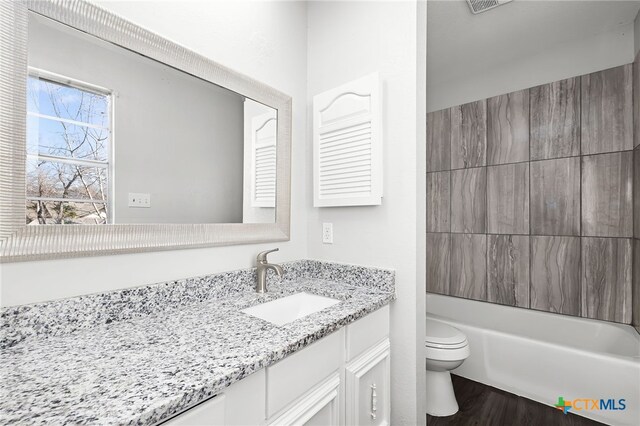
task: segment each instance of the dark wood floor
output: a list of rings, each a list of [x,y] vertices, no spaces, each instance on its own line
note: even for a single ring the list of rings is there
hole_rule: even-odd
[[[566,415],[562,412],[552,407],[458,376],[452,375],[453,384],[460,410],[455,415],[447,417],[435,417],[427,415],[427,426],[461,426],[465,425],[486,426],[594,426],[603,424],[570,413]]]

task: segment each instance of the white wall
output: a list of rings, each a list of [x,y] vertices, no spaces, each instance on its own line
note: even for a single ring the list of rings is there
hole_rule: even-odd
[[[421,219],[426,217],[426,187],[427,157],[426,146],[427,130],[426,117],[428,93],[427,88],[427,59],[428,13],[426,1],[419,1],[417,11],[417,26],[416,105],[416,157],[416,186],[415,190],[416,206],[416,228],[415,233],[417,237],[415,242],[416,250],[415,286],[416,292],[415,300],[416,341],[415,351],[416,355],[416,409],[418,424],[423,424],[426,411],[426,370],[423,361],[425,357],[424,338],[426,331],[426,262],[422,262],[421,259],[426,259],[426,239],[419,236],[426,236],[426,221]]]
[[[383,81],[384,109],[384,198],[381,206],[357,207],[312,208],[308,199],[308,236],[309,258],[392,268],[396,270],[397,301],[391,306],[391,347],[392,425],[412,425],[425,422],[424,411],[419,412],[417,398],[417,372],[423,370],[423,359],[418,359],[416,323],[417,314],[416,305],[424,293],[424,285],[420,289],[416,279],[416,208],[417,139],[418,117],[423,121],[426,114],[415,111],[419,95],[424,99],[424,88],[417,88],[417,6],[415,2],[310,2],[308,8],[308,106],[310,112],[313,95],[378,70]],[[334,245],[324,245],[321,239],[321,225],[324,221],[333,223]],[[311,115],[309,115],[307,137],[307,162],[308,174],[312,169],[312,138]],[[310,179],[306,191],[313,193]]]
[[[158,2],[108,2],[100,4],[139,24],[168,37],[222,64],[263,82],[293,97],[292,174],[292,206],[291,241],[274,244],[248,245],[113,256],[101,256],[86,258],[0,264],[0,305],[8,306],[67,297],[252,266],[258,251],[279,246],[281,251],[272,255],[271,259],[277,262],[307,257],[306,231],[307,221],[305,210],[307,203],[305,187],[306,172],[304,139],[306,130],[306,5],[300,2],[247,2],[230,0],[210,2],[203,1],[187,2],[168,1]]]
[[[308,257],[334,261],[393,268],[397,274],[397,301],[391,306],[392,374],[392,425],[424,424],[423,348],[424,324],[418,325],[424,318],[424,275],[415,275],[425,267],[417,264],[416,252],[425,253],[418,218],[424,216],[424,185],[416,171],[424,169],[424,144],[416,144],[416,139],[425,140],[425,18],[417,13],[422,6],[412,2],[249,2],[231,1],[99,2],[112,11],[238,71],[269,84],[293,97],[292,196],[292,238],[288,243],[241,246],[5,264],[0,264],[0,305],[9,306],[134,286],[149,283],[252,266],[257,252],[268,247],[280,246],[281,252],[271,256],[277,262]],[[374,71],[379,71],[384,82],[385,192],[382,206],[370,207],[313,209],[312,204],[312,171],[311,128],[306,116],[312,95]],[[335,241],[334,245],[322,245],[321,222],[334,223]],[[417,45],[417,33],[421,26],[421,45]],[[417,62],[418,50],[422,58]]]
[[[640,2],[608,0],[548,1],[516,1],[484,13],[473,15],[464,0],[432,0],[427,3],[429,12],[427,107],[430,112],[461,104],[634,62],[634,19],[640,8]]]
[[[30,66],[112,90],[114,133],[111,142],[115,150],[111,159],[113,173],[109,178],[113,202],[108,208],[115,211],[115,223],[242,223],[243,169],[243,97],[234,92],[196,78],[155,61],[35,14],[30,14],[28,46]],[[127,199],[130,192],[151,194],[151,208],[129,208]]]
[[[632,62],[633,41],[633,25],[630,24],[618,29],[598,34],[592,37],[575,39],[564,43],[559,43],[552,48],[546,48],[533,55],[529,55],[513,61],[506,62],[496,62],[495,68],[482,70],[476,73],[459,78],[447,80],[430,72],[427,77],[428,103],[427,107],[430,112],[510,92],[618,66]]]

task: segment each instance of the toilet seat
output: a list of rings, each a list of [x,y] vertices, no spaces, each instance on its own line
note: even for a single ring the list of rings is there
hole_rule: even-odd
[[[447,324],[440,321],[429,319],[426,323],[426,329],[425,346],[429,348],[446,349],[459,349],[468,345],[466,337],[461,331]]]
[[[464,341],[456,344],[440,344],[432,342],[426,341],[425,342],[425,347],[429,348],[442,349],[446,350],[459,349],[468,346],[468,343],[466,339]]]

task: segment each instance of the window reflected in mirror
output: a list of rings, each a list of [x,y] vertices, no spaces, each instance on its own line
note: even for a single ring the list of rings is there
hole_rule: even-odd
[[[225,88],[37,14],[29,12],[28,62],[26,224],[31,225],[245,223],[276,223],[276,191],[277,111]]]
[[[26,224],[101,224],[110,223],[109,213],[111,209],[108,201],[110,197],[109,174],[111,124],[110,119],[110,93],[90,88],[79,82],[63,81],[55,76],[33,71],[28,77],[27,94],[27,153],[26,176]]]

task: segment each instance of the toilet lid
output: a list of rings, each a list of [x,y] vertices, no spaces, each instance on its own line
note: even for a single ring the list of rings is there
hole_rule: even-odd
[[[451,346],[451,348],[455,348],[463,346],[467,343],[465,335],[459,330],[449,325],[439,321],[431,319],[426,321],[426,333],[425,342],[427,346],[441,347],[446,347]]]

